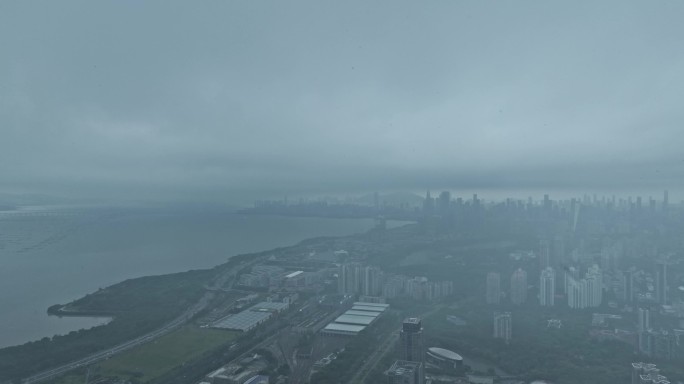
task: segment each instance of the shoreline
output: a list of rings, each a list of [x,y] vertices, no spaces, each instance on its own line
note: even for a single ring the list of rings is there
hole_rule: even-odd
[[[108,318],[112,320],[116,317],[116,313],[108,311],[92,311],[72,309],[68,309],[68,305],[56,304],[48,307],[47,312],[48,316],[55,316],[60,318],[65,317],[72,317],[95,318]]]
[[[221,262],[205,268],[187,269],[165,273],[157,274],[148,274],[118,281],[107,286],[113,286],[131,279],[142,279],[200,270],[208,270],[220,268],[230,263],[236,257],[249,257],[258,255],[267,252],[272,252],[282,248],[297,247],[317,239],[326,238],[342,238],[362,234],[367,232],[374,227],[356,230],[349,233],[333,235],[332,236],[326,235],[320,236],[315,233],[312,233],[290,244],[282,246],[269,247],[265,250],[261,250],[249,252],[237,252],[228,257]],[[106,318],[108,324],[117,318],[120,313],[114,313],[110,311],[93,311],[70,308],[70,303],[97,291],[84,291],[83,294],[68,303],[60,303],[51,305],[41,312],[50,317],[57,319],[61,318],[88,319]],[[63,331],[26,340],[22,342],[0,347],[0,349],[10,348],[20,346],[34,342],[46,337],[62,336],[69,332]],[[307,216],[298,216],[297,218],[312,219],[359,220],[364,218],[336,217],[326,217],[326,218]],[[84,327],[74,328],[73,331],[77,331],[83,329],[89,329],[98,325],[94,325],[91,327]],[[395,227],[399,227],[413,222],[401,221]],[[278,216],[288,218],[296,218],[288,215],[268,215],[271,216]],[[263,216],[261,215],[243,214],[246,216]],[[239,215],[243,215],[237,212],[233,211],[231,213]]]
[[[374,227],[371,219],[329,219],[305,217],[265,217],[237,214],[234,209],[211,212],[203,210],[195,211],[181,209],[166,211],[160,209],[126,210],[93,209],[77,212],[84,214],[75,216],[68,209],[49,217],[50,223],[73,226],[84,221],[91,223],[98,217],[97,225],[79,226],[79,232],[60,242],[56,257],[47,257],[54,244],[41,250],[32,264],[28,264],[24,255],[15,254],[14,250],[36,243],[24,233],[33,228],[27,225],[43,220],[41,216],[26,215],[24,227],[14,227],[13,221],[7,223],[12,239],[17,239],[7,250],[9,267],[0,271],[7,284],[12,281],[19,289],[30,285],[33,291],[22,288],[22,292],[35,292],[26,299],[38,305],[24,304],[17,312],[7,307],[8,314],[0,318],[0,324],[20,331],[4,334],[2,348],[20,345],[89,327],[88,321],[79,321],[78,317],[112,317],[110,313],[83,312],[78,307],[68,306],[59,311],[57,306],[47,313],[48,308],[56,304],[63,305],[95,292],[99,289],[131,279],[177,273],[193,270],[214,268],[241,254],[251,254],[295,245],[312,238],[331,236],[337,237],[363,233]],[[51,236],[61,228],[47,227],[40,222],[33,236],[38,239]],[[151,236],[143,238],[136,229],[145,230],[149,224],[158,229],[151,232]],[[80,268],[65,268],[57,260],[63,260],[67,263],[75,262]],[[53,287],[67,287],[68,295],[60,295]],[[10,211],[0,214],[3,218],[15,214]],[[31,273],[31,278],[21,278],[22,273]],[[25,281],[38,279],[35,285]],[[166,234],[172,237],[164,244]],[[45,273],[45,278],[35,278]],[[52,273],[47,270],[60,268]],[[16,266],[17,272],[9,272]],[[133,237],[129,245],[128,236]]]

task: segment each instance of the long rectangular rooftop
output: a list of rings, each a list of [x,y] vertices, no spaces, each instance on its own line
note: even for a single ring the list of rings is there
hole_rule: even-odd
[[[362,302],[354,302],[353,305],[370,306],[375,307],[379,307],[387,309],[391,305],[387,304],[380,303]]]
[[[366,316],[362,316],[343,314],[336,319],[334,323],[343,324],[366,325],[370,325],[375,319],[374,317]]]
[[[357,333],[361,331],[367,327],[360,325],[341,324],[337,323],[329,323],[324,329],[324,330],[329,331],[340,331]]]
[[[369,311],[364,311],[354,310],[352,309],[347,311],[343,314],[361,316],[372,317],[374,318],[379,316],[381,312]]]
[[[374,306],[358,305],[353,305],[352,310],[364,311],[380,313],[385,311],[386,308],[378,307]]]

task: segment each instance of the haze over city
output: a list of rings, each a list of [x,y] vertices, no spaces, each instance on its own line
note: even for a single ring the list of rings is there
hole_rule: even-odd
[[[684,384],[684,48],[684,1],[356,1],[5,0],[0,7],[0,384]]]

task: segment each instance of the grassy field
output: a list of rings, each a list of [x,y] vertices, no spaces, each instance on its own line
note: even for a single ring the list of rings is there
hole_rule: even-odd
[[[237,333],[213,329],[203,329],[191,326],[187,326],[162,337],[157,340],[111,358],[93,367],[91,374],[97,374],[107,377],[117,376],[124,378],[136,378],[141,381],[147,381],[155,378],[175,367],[199,357],[204,353],[232,340],[236,337]]]

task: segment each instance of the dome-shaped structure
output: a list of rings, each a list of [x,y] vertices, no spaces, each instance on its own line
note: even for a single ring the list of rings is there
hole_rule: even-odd
[[[462,365],[464,359],[457,353],[443,348],[435,347],[429,347],[427,353],[427,357],[429,362],[435,365],[445,369],[452,368]]]

